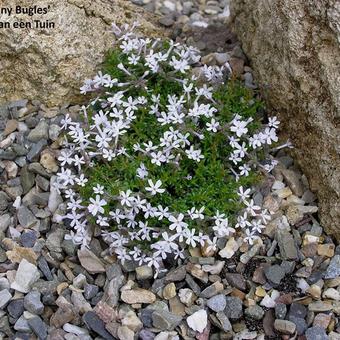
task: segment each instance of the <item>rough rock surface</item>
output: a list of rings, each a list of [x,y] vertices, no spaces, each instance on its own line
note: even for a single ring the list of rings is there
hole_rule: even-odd
[[[271,108],[279,113],[284,124],[284,130],[288,132],[296,147],[295,152],[303,170],[309,179],[312,191],[317,193],[320,203],[321,221],[327,229],[339,239],[340,235],[339,223],[340,219],[340,159],[339,155],[340,89],[340,3],[335,0],[284,0],[280,1],[262,0],[247,1],[239,0],[231,2],[231,14],[234,27],[243,45],[244,51],[251,60],[258,82],[266,87],[263,91]]]
[[[0,102],[25,98],[39,100],[51,106],[67,102],[79,103],[79,88],[86,78],[91,77],[98,71],[98,65],[102,62],[104,54],[112,44],[113,35],[110,31],[112,21],[120,25],[138,20],[141,24],[140,29],[145,35],[154,36],[158,34],[164,36],[164,32],[155,23],[156,18],[124,0],[98,0],[94,1],[88,0],[38,0],[33,4],[43,8],[50,6],[48,13],[44,15],[37,14],[32,16],[20,14],[0,15],[0,21],[5,22],[42,20],[43,21],[55,22],[55,28],[45,29],[17,29],[13,28],[0,30],[0,57],[2,61],[0,65]],[[1,3],[1,7],[13,7],[13,1],[6,0]],[[32,7],[32,1],[24,0],[19,3],[23,7]]]

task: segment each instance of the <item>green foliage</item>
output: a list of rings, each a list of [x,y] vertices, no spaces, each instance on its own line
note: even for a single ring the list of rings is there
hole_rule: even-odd
[[[109,163],[98,159],[93,167],[87,169],[86,175],[89,180],[85,187],[80,189],[80,193],[86,203],[93,194],[92,187],[98,184],[103,185],[106,191],[114,198],[121,191],[131,190],[136,192],[145,186],[145,180],[139,179],[136,175],[137,168],[143,163],[149,171],[151,179],[156,180],[160,179],[163,183],[162,187],[166,189],[165,193],[147,199],[153,207],[160,204],[164,207],[169,207],[169,211],[186,211],[194,207],[198,208],[205,206],[205,215],[213,216],[217,210],[224,213],[233,221],[235,212],[241,210],[236,193],[238,186],[250,187],[260,179],[259,173],[252,171],[249,176],[243,177],[237,182],[230,171],[228,158],[232,149],[228,142],[228,130],[216,133],[207,133],[202,129],[205,138],[201,143],[201,148],[204,159],[198,163],[186,158],[182,159],[179,168],[172,164],[164,164],[160,167],[151,163],[150,158],[133,152],[132,148],[135,143],[142,143],[151,140],[158,140],[169,127],[159,125],[154,115],[150,115],[144,107],[136,112],[137,118],[132,125],[131,129],[121,138],[121,144],[125,146],[129,155],[136,155],[129,158],[125,157],[118,157]],[[219,86],[215,91],[213,97],[216,103],[214,105],[219,111],[217,116],[221,125],[230,123],[234,114],[237,113],[245,118],[253,117],[255,121],[248,125],[250,132],[254,132],[261,125],[256,119],[257,113],[263,104],[254,97],[253,91],[245,88],[239,81],[231,81]],[[183,90],[179,83],[160,74],[156,74],[147,81],[147,88],[135,86],[129,88],[127,96],[143,95],[149,100],[151,93],[160,95],[160,103],[165,105],[168,95],[182,94]],[[113,50],[108,53],[103,66],[103,73],[107,73],[123,82],[127,75],[116,66],[121,62],[125,62],[126,56],[118,50]],[[134,74],[141,76],[144,71],[137,65]],[[114,207],[108,205],[104,208],[108,211]],[[154,223],[159,225],[160,221],[154,221]],[[204,224],[199,227],[204,229]],[[152,227],[152,222],[148,223]]]

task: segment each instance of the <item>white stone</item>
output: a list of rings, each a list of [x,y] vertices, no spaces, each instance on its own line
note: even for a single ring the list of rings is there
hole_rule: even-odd
[[[305,279],[301,278],[297,280],[297,288],[299,288],[303,294],[304,293],[305,293],[310,286],[309,285]]]
[[[8,290],[6,289],[0,291],[0,309],[3,309],[10,300],[11,300],[12,296]]]
[[[197,331],[201,334],[206,327],[207,325],[207,312],[203,309],[196,312],[187,318],[187,322],[189,327],[195,331]]]
[[[62,202],[63,202],[61,196],[56,189],[53,184],[55,182],[56,178],[54,175],[51,179],[50,186],[50,194],[48,202],[48,207],[51,212],[54,213]]]
[[[205,272],[207,272],[213,275],[219,275],[222,270],[225,264],[225,261],[216,261],[214,265],[204,265],[202,266],[202,270]]]
[[[273,184],[272,186],[272,190],[279,190],[284,188],[285,186],[285,184],[281,181],[276,180]]]
[[[262,306],[269,308],[274,308],[276,304],[275,302],[269,295],[265,295],[260,304]]]
[[[86,329],[79,327],[69,323],[65,323],[63,327],[64,331],[75,334],[79,336],[84,335],[88,335],[89,333]]]
[[[233,237],[231,237],[228,241],[224,249],[222,249],[219,253],[219,255],[223,258],[228,258],[228,259],[232,257],[238,249],[239,247],[238,243],[237,243]]]
[[[20,263],[16,273],[15,279],[11,286],[12,289],[19,291],[23,293],[27,293],[30,291],[31,287],[40,277],[39,271],[38,271],[37,267],[29,262],[25,259],[23,259]]]
[[[324,298],[328,298],[333,300],[340,301],[340,292],[337,290],[333,288],[329,288],[323,292],[323,296]]]

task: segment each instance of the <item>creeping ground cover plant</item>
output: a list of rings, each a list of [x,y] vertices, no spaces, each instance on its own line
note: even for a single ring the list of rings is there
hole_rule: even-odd
[[[163,264],[166,259],[182,259],[189,248],[200,247],[211,253],[216,252],[218,239],[238,236],[252,245],[270,219],[270,213],[255,204],[252,198],[252,188],[264,172],[270,172],[276,164],[271,158],[270,149],[278,139],[276,133],[279,122],[274,116],[265,125],[259,120],[257,112],[261,104],[242,86],[227,79],[231,72],[228,63],[222,67],[201,65],[199,52],[194,48],[177,44],[170,40],[164,41],[140,37],[134,33],[135,25],[119,28],[113,24],[113,30],[116,37],[114,49],[108,54],[104,69],[80,88],[82,93],[92,93],[94,98],[82,111],[81,117],[75,122],[67,115],[62,122],[65,132],[65,143],[59,159],[61,168],[54,186],[67,198],[67,212],[59,218],[71,227],[68,237],[81,246],[88,246],[95,228],[100,228],[103,239],[120,261],[133,260],[140,265],[146,264],[154,268],[156,275],[165,268]]]

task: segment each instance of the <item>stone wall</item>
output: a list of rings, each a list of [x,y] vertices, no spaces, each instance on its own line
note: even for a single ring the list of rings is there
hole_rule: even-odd
[[[283,123],[283,132],[291,138],[296,147],[293,151],[310,182],[311,188],[317,193],[320,203],[320,215],[322,223],[330,233],[340,239],[340,160],[339,156],[340,142],[340,46],[340,2],[336,0],[235,0],[231,2],[231,21],[254,70],[270,109],[279,115]]]
[[[37,20],[55,22],[55,28],[45,30],[33,29],[0,29],[0,102],[19,99],[36,99],[50,106],[57,105],[68,102],[74,103],[80,101],[79,88],[85,79],[94,75],[103,59],[104,54],[112,44],[114,36],[110,31],[111,23],[115,22],[119,25],[137,20],[141,23],[141,30],[144,34],[165,36],[165,32],[156,25],[156,18],[150,14],[124,0],[57,0],[38,0],[33,2],[29,0],[16,1],[12,0],[1,1],[1,7],[14,7],[19,4],[23,7],[44,7],[51,6],[46,15],[35,15],[31,17],[20,14],[13,14],[9,17],[0,13],[0,22],[12,22],[22,20],[28,21]]]

